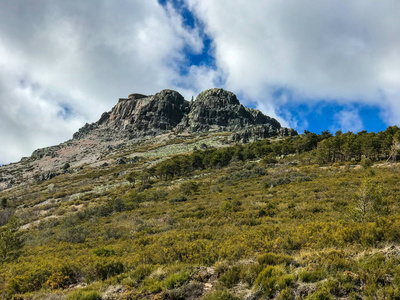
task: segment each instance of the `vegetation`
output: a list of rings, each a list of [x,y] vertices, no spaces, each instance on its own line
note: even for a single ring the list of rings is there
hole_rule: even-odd
[[[0,299],[7,299],[66,299],[100,299],[109,292],[117,299],[241,299],[251,294],[254,299],[398,299],[400,295],[400,219],[399,194],[400,166],[397,162],[398,127],[389,127],[386,131],[378,133],[307,133],[297,137],[200,150],[163,160],[151,159],[137,163],[94,168],[86,167],[75,173],[66,173],[43,183],[35,183],[23,188],[5,191],[0,196],[2,202],[0,236]]]

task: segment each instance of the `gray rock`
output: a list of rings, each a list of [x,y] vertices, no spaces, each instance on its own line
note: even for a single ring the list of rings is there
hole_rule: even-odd
[[[213,132],[234,132],[232,140],[236,142],[247,142],[275,136],[289,136],[297,134],[293,129],[282,128],[278,121],[265,115],[261,111],[242,106],[234,93],[219,88],[213,88],[200,93],[194,101],[186,101],[178,92],[171,90],[164,90],[152,96],[148,96],[140,94],[132,94],[125,98],[120,99],[110,112],[104,112],[97,123],[87,124],[74,134],[73,139],[80,139],[94,132],[106,141],[117,139],[133,139],[148,136],[155,136],[166,132],[173,131],[177,133],[185,131],[190,133]]]

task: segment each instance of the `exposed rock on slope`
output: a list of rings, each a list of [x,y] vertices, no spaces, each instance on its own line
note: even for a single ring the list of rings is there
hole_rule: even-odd
[[[131,94],[127,99],[120,99],[116,106],[109,112],[104,113],[96,123],[91,124],[87,124],[73,135],[74,139],[79,139],[84,137],[95,129],[100,128],[107,132],[111,130],[113,135],[123,136],[131,138],[160,134],[162,132],[174,129],[188,111],[189,107],[189,102],[185,100],[178,92],[170,90],[164,90],[152,96],[147,96],[139,94]]]
[[[282,130],[278,121],[265,115],[258,110],[244,107],[233,93],[222,89],[214,88],[200,93],[194,102],[186,101],[178,92],[170,90],[164,90],[152,96],[147,96],[139,94],[132,94],[126,99],[120,99],[116,106],[109,112],[104,113],[96,123],[86,125],[74,134],[74,139],[80,139],[96,131],[105,137],[112,138],[118,137],[131,139],[141,137],[158,135],[168,131],[193,133],[206,132],[220,132],[224,131],[236,133],[231,140],[243,142],[280,135],[294,135],[298,133],[291,129]]]

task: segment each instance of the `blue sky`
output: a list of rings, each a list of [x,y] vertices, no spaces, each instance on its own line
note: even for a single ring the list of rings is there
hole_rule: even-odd
[[[119,98],[134,92],[152,94],[166,88],[178,90],[187,100],[208,88],[221,87],[235,93],[244,105],[257,108],[280,121],[282,125],[295,128],[301,133],[306,130],[318,133],[325,130],[336,131],[380,131],[391,125],[400,125],[400,31],[400,3],[396,0],[377,1],[369,0],[302,0],[271,0],[267,1],[215,0],[96,0],[96,7],[89,1],[72,1],[0,0],[0,128],[2,144],[0,148],[0,164],[19,160],[23,156],[29,156],[35,149],[60,143],[71,138],[73,133],[86,123],[98,120],[102,113],[111,109]]]

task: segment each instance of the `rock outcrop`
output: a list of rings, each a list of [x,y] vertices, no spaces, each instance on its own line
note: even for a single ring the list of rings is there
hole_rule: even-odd
[[[131,138],[156,135],[166,131],[173,130],[182,119],[189,109],[189,102],[185,100],[178,92],[170,90],[164,90],[154,95],[148,96],[137,94],[131,94],[128,98],[120,99],[110,112],[105,112],[97,122],[92,124],[87,124],[72,136],[76,139],[80,139],[92,131],[99,128],[111,131],[118,136],[127,136]]]
[[[282,129],[278,121],[265,115],[260,110],[244,107],[233,93],[219,88],[213,88],[199,94],[195,101],[190,102],[185,100],[178,92],[170,90],[164,90],[152,96],[147,96],[140,94],[130,94],[128,98],[120,99],[110,112],[105,112],[97,122],[91,124],[87,124],[74,134],[73,139],[81,139],[95,131],[107,138],[126,138],[130,139],[148,136],[155,136],[169,131],[194,133],[209,132],[233,132],[232,140],[246,142],[276,136],[285,136],[297,134],[293,129]]]

